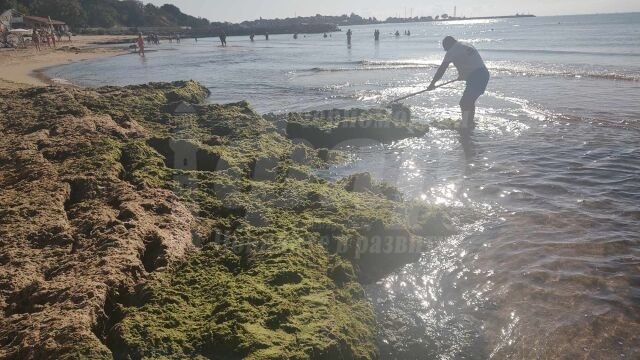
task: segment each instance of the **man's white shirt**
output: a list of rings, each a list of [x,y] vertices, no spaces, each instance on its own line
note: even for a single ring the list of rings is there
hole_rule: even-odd
[[[445,53],[444,62],[449,63],[453,63],[457,69],[461,79],[465,80],[476,70],[485,67],[484,62],[477,50],[470,44],[462,42],[457,42]]]

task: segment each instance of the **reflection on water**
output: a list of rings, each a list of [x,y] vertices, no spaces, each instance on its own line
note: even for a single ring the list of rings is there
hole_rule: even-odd
[[[479,152],[471,159],[458,156],[461,146],[452,132],[437,131],[433,134],[437,139],[406,141],[384,149],[396,156],[387,158],[377,175],[394,174],[398,186],[414,198],[430,203],[472,209],[482,217],[476,222],[464,225],[461,233],[446,240],[424,255],[420,263],[409,266],[367,290],[378,309],[383,328],[379,337],[384,358],[398,358],[569,358],[589,356],[596,358],[637,358],[640,329],[640,260],[639,256],[640,212],[640,164],[638,144],[640,133],[637,128],[624,129],[569,121],[561,116],[523,117],[530,112],[525,103],[518,103],[510,110],[487,109],[480,117],[474,140]],[[370,153],[362,153],[355,164],[334,170],[337,175],[366,169],[372,161]]]
[[[466,144],[452,131],[434,129],[422,139],[412,139],[385,146],[356,150],[354,161],[323,174],[336,179],[351,173],[366,171],[397,186],[411,199],[473,211],[479,218],[472,222],[460,219],[461,233],[445,240],[424,255],[420,263],[411,265],[367,290],[378,311],[381,324],[380,343],[383,358],[415,359],[558,358],[638,358],[640,354],[640,211],[638,207],[640,200],[640,130],[635,123],[622,123],[610,118],[597,121],[569,116],[546,109],[532,101],[492,91],[483,98],[476,132]],[[413,102],[414,121],[432,121],[459,117],[457,106],[437,106],[438,102],[454,105],[463,88],[455,86]],[[381,102],[415,89],[403,86],[384,90],[371,99]]]

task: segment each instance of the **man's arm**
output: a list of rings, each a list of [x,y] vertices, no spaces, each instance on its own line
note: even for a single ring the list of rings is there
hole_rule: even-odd
[[[445,59],[436,72],[432,81],[427,90],[431,90],[435,89],[435,84],[442,78],[450,64],[450,62]]]

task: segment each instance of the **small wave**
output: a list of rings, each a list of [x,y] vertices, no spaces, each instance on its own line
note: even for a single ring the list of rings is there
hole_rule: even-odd
[[[53,84],[69,86],[70,85],[72,85],[72,81],[71,83],[69,80],[61,78],[51,78],[50,80]]]
[[[537,65],[527,64],[509,63],[505,64],[501,63],[493,63],[489,62],[487,65],[490,70],[506,74],[515,74],[521,76],[528,76],[532,77],[545,76],[551,76],[575,78],[586,78],[606,80],[629,81],[640,81],[640,75],[633,73],[617,72],[609,71],[605,69],[599,70],[577,69],[555,68],[551,65]]]
[[[499,39],[483,38],[476,38],[474,39],[460,39],[460,41],[474,44],[481,43],[503,42],[503,39]]]
[[[401,66],[405,65],[420,66],[428,66],[439,65],[439,61],[437,60],[410,59],[404,60],[363,60],[359,62],[360,65],[367,66]]]
[[[552,69],[541,66],[534,66],[513,64],[505,65],[497,65],[488,63],[489,70],[504,74],[532,77],[550,76],[574,78],[586,78],[606,80],[627,81],[640,81],[640,75],[605,71],[600,72],[596,71],[584,71],[570,70]],[[439,65],[434,63],[424,62],[402,61],[365,61],[360,62],[361,66],[333,68],[329,67],[316,67],[306,70],[306,72],[322,73],[325,72],[348,72],[371,71],[404,70],[436,69]]]
[[[316,67],[306,70],[308,72],[345,72],[368,71],[377,71],[392,70],[415,69],[432,69],[437,67],[437,65],[389,65],[387,66],[369,66],[349,68],[328,68]]]
[[[482,49],[482,52],[516,53],[542,54],[559,55],[583,55],[606,56],[619,56],[640,57],[640,54],[636,53],[623,53],[601,52],[580,51],[570,50],[558,50],[536,49]]]
[[[363,71],[376,71],[385,70],[408,69],[430,69],[435,68],[440,65],[437,61],[421,60],[395,60],[387,61],[365,60],[346,63],[345,64],[357,65],[353,67],[314,67],[305,71],[309,72],[340,72]]]
[[[634,81],[640,81],[640,76],[636,76],[620,74],[610,73],[606,74],[589,73],[585,74],[578,74],[580,75],[570,74],[575,77],[581,77],[579,76],[599,79],[613,80]]]
[[[575,78],[585,78],[606,80],[627,81],[640,81],[640,74],[630,69],[614,69],[602,67],[590,66],[569,66],[561,64],[535,63],[504,61],[490,61],[486,63],[489,70],[507,75],[512,75],[533,77],[548,76]],[[370,60],[355,61],[341,64],[347,66],[339,66],[333,67],[331,63],[324,67],[316,67],[302,71],[319,73],[324,72],[346,72],[369,71],[402,70],[429,70],[436,69],[440,64],[440,59],[425,59]]]

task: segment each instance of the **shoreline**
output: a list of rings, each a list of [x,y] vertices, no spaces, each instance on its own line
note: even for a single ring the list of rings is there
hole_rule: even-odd
[[[56,48],[45,48],[39,51],[32,47],[25,49],[11,49],[0,51],[0,89],[10,89],[8,90],[55,85],[62,85],[46,75],[45,71],[53,67],[65,64],[125,54],[128,50],[121,48],[106,47],[95,43],[98,42],[130,39],[130,37],[120,36],[83,36],[79,35],[72,38],[72,42],[61,41]]]

